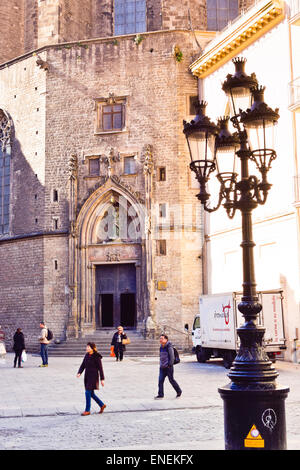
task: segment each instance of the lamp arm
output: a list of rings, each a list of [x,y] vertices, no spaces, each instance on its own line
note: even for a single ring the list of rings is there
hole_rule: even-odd
[[[206,200],[205,203],[203,205],[204,210],[210,213],[214,212],[219,209],[220,205],[221,205],[222,201],[224,198],[224,184],[222,183],[220,184],[219,197],[218,202],[216,206],[212,208],[209,208],[206,203]]]
[[[265,181],[259,182],[258,178],[256,176],[252,175],[250,176],[249,177],[249,182],[253,184],[252,185],[254,191],[254,195],[253,199],[254,197],[259,205],[264,205],[267,199],[269,190],[270,190],[271,186],[271,184],[270,184]]]

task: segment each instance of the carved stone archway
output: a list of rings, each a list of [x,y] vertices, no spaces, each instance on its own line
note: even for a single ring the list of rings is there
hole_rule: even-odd
[[[73,267],[73,291],[72,312],[70,316],[67,335],[72,337],[75,327],[76,335],[94,331],[96,327],[96,273],[100,266],[128,264],[135,265],[136,275],[136,328],[142,328],[149,313],[145,300],[147,296],[147,259],[145,247],[145,223],[146,217],[144,204],[138,193],[133,193],[128,186],[123,185],[120,179],[111,177],[87,199],[80,211],[72,231],[73,237],[76,241],[73,245],[75,249],[70,251],[70,263]]]

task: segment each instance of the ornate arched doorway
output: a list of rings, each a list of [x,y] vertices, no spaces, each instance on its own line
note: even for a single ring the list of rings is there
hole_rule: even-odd
[[[72,310],[72,316],[80,333],[93,331],[96,329],[116,327],[120,324],[127,328],[136,328],[143,325],[145,318],[148,314],[145,304],[147,285],[146,261],[144,231],[145,214],[142,202],[115,181],[109,179],[106,183],[92,194],[83,206],[78,216],[76,224],[76,234],[77,242],[74,251],[74,290]]]

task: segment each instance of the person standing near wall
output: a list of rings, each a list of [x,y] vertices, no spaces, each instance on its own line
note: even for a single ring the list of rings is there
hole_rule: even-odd
[[[15,353],[14,364],[14,369],[16,366],[18,360],[18,367],[22,369],[21,362],[21,358],[23,350],[25,350],[25,340],[24,335],[22,332],[21,328],[18,328],[15,333],[13,339],[14,343],[13,345],[13,349]]]
[[[46,326],[44,322],[40,322],[41,334],[39,338],[40,344],[41,346],[40,353],[42,360],[42,364],[38,367],[48,367],[48,346],[50,342],[47,338],[47,335],[48,331]]]

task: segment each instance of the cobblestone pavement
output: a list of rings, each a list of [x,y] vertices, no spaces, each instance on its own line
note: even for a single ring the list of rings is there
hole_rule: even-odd
[[[193,355],[183,356],[180,364],[175,366],[175,377],[183,391],[182,396],[176,400],[174,391],[166,379],[165,386],[165,399],[156,401],[153,399],[157,392],[158,370],[158,358],[125,358],[121,364],[110,358],[103,358],[103,365],[106,378],[105,387],[96,392],[107,405],[105,412],[99,416],[96,403],[92,404],[92,415],[85,417],[80,416],[85,404],[83,377],[77,378],[76,374],[82,358],[67,357],[67,358],[50,357],[48,368],[39,368],[40,357],[30,355],[23,369],[12,368],[13,354],[7,354],[5,363],[0,363],[0,450],[11,449],[170,449],[224,449],[223,428],[223,403],[217,391],[218,387],[228,383],[227,371],[222,365],[222,361],[211,361],[205,364],[198,364]],[[300,365],[290,363],[278,362],[275,366],[279,373],[279,383],[290,387],[290,391],[286,404],[288,449],[300,450],[300,374]]]

